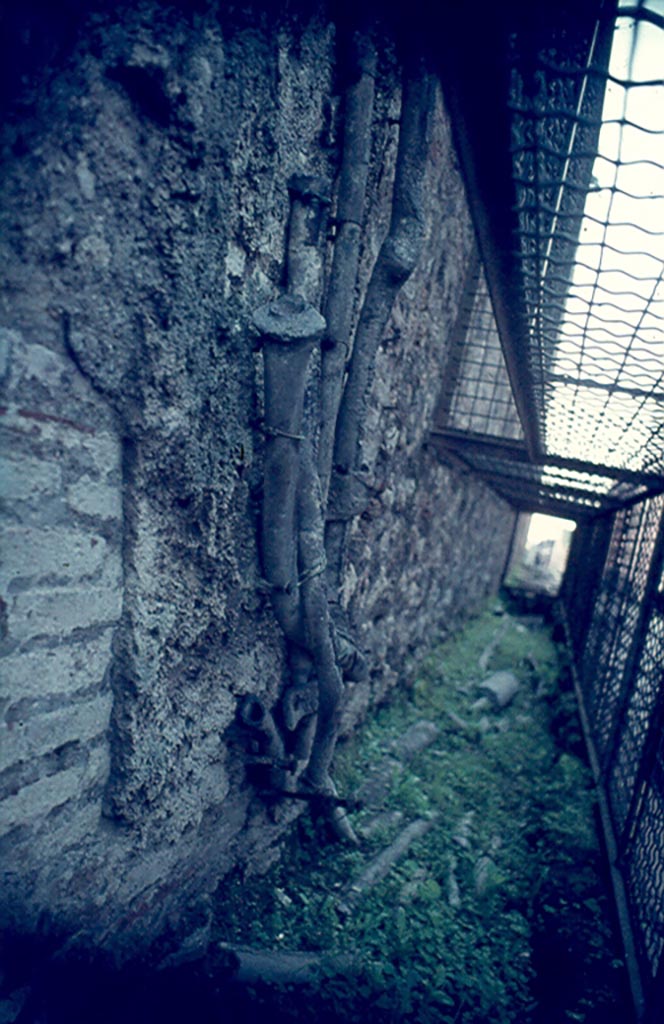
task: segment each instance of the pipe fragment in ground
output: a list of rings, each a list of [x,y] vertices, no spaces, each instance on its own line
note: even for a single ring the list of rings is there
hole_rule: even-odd
[[[392,749],[397,758],[401,761],[408,760],[428,747],[439,735],[440,729],[434,722],[424,719],[420,719],[409,727],[404,734],[394,741]]]
[[[411,823],[402,830],[392,843],[371,860],[358,877],[353,881],[339,900],[337,905],[339,912],[348,914],[352,911],[353,907],[366,892],[387,876],[391,869],[408,851],[414,842],[423,837],[435,824],[440,815],[436,814],[427,819],[418,819]]]
[[[511,672],[507,671],[498,671],[481,682],[478,688],[488,696],[480,699],[471,706],[478,709],[481,701],[486,701],[482,706],[491,706],[497,710],[502,710],[510,704],[516,695],[520,687],[519,679]]]
[[[359,958],[351,955],[285,950],[266,950],[237,946],[233,943],[219,942],[210,943],[208,935],[201,943],[168,956],[159,966],[158,971],[171,971],[198,964],[205,967],[205,974],[223,984],[230,980],[246,986],[260,984],[276,986],[316,984],[322,975],[352,975],[360,970]]]
[[[231,944],[218,943],[209,951],[207,959],[211,968],[217,959],[224,974],[245,985],[263,984],[276,986],[295,985],[309,985],[318,982],[323,971],[326,975],[347,975],[355,973],[359,970],[358,958],[352,956],[282,950],[262,950],[238,947]]]
[[[358,790],[358,798],[367,806],[378,806],[385,799],[393,785],[395,776],[402,768],[404,763],[425,749],[439,736],[439,729],[434,723],[424,719],[412,724],[401,737],[392,744],[388,753],[378,764],[372,765],[366,778]]]

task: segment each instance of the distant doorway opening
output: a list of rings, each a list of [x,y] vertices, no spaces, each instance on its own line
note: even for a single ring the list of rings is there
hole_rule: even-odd
[[[574,521],[539,513],[519,513],[509,561],[504,580],[504,586],[508,588],[546,594],[555,598],[559,592],[567,563],[571,541],[576,525]]]

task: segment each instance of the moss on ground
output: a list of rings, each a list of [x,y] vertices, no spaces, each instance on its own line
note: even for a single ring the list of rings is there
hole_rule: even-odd
[[[353,977],[335,977],[323,968],[316,990],[253,994],[269,1004],[273,1020],[417,1021],[447,1024],[577,1022],[595,1024],[630,1020],[622,964],[616,952],[595,824],[595,798],[590,772],[580,756],[579,728],[564,660],[541,619],[520,620],[496,603],[428,655],[401,690],[338,753],[334,775],[342,793],[353,797],[381,764],[388,775],[383,797],[350,816],[363,841],[360,850],[326,844],[319,826],[303,815],[281,860],[268,875],[245,885],[239,876],[229,878],[217,895],[216,939],[240,946],[353,955],[358,965]],[[364,866],[415,819],[430,819],[431,827],[379,883],[348,906],[343,897]],[[520,688],[508,708],[474,707],[483,677],[500,669],[514,672]],[[395,743],[417,720],[434,721],[440,730],[434,742],[401,766],[389,759]]]

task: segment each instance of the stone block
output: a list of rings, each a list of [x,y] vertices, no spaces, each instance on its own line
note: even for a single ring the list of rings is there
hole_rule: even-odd
[[[122,496],[120,487],[98,482],[86,476],[67,489],[67,504],[73,511],[105,519],[119,519],[122,514]]]
[[[0,771],[18,762],[33,758],[57,749],[67,743],[76,742],[86,743],[108,729],[113,694],[105,693],[85,702],[71,705],[49,713],[38,713],[31,717],[27,710],[18,721],[12,720],[12,708],[8,710],[6,720],[0,723]]]
[[[92,201],[95,197],[95,189],[96,179],[87,162],[85,154],[80,154],[75,170],[76,176],[81,193],[86,200]]]
[[[101,684],[111,658],[111,642],[114,629],[108,629],[99,635],[81,642],[50,648],[42,648],[29,652],[7,656],[2,660],[0,670],[2,680],[0,695],[11,702],[26,698],[65,695]]]
[[[17,380],[37,380],[43,386],[56,388],[60,385],[63,375],[72,376],[72,365],[70,359],[53,351],[47,347],[37,344],[15,344],[11,370],[12,379]]]
[[[80,848],[98,828],[101,815],[101,800],[85,799],[85,795],[90,786],[98,782],[104,782],[108,774],[109,766],[108,747],[97,747],[92,751],[77,793],[80,799],[70,805],[58,821],[51,824],[46,835],[40,838],[39,856],[50,861],[51,870],[65,852],[69,853],[66,859],[67,866],[71,866],[74,871],[78,870],[77,857],[71,853],[75,847],[79,847],[76,853],[80,858]],[[64,881],[64,861],[55,870],[60,886]],[[95,901],[103,902],[100,894],[93,894]],[[85,897],[90,898],[89,892]]]
[[[89,437],[84,440],[83,445],[92,458],[95,467],[102,477],[118,470],[120,466],[122,450],[120,440],[114,435],[107,433],[98,433],[93,437]]]
[[[19,792],[0,803],[0,836],[15,827],[28,824],[44,816],[54,809],[72,799],[77,795],[86,776],[86,765],[80,764],[51,776],[41,779],[23,788]]]
[[[86,764],[82,784],[84,792],[94,786],[96,786],[107,781],[110,768],[110,745],[106,742],[101,742],[91,750]]]
[[[4,530],[0,540],[0,586],[7,588],[12,581],[21,580],[37,583],[48,577],[54,577],[61,581],[66,580],[77,581],[93,575],[100,570],[107,550],[106,541],[98,535],[70,529],[46,529],[26,527],[11,527]]]
[[[61,484],[61,468],[57,465],[40,459],[23,458],[19,461],[2,457],[0,461],[0,496],[8,501],[20,501],[53,496],[59,492]]]
[[[9,606],[9,634],[12,639],[22,642],[35,637],[66,636],[78,629],[111,624],[117,621],[121,613],[122,593],[120,588],[88,587],[73,587],[27,592],[13,598]]]

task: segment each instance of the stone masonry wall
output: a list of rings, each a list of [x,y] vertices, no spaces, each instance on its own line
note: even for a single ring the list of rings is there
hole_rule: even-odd
[[[3,174],[0,245],[6,280],[0,311],[0,343],[3,527],[0,728],[0,856],[3,872],[1,922],[28,931],[76,934],[125,956],[203,919],[206,896],[233,865],[259,871],[277,855],[279,838],[297,811],[287,806],[270,815],[245,778],[244,750],[236,725],[237,702],[249,692],[274,705],[286,677],[283,640],[260,582],[259,519],[262,453],[260,426],[261,358],[249,327],[251,312],[282,289],[289,178],[298,171],[336,178],[342,129],[343,28],[323,4],[296,4],[279,13],[264,4],[95,3],[47,11],[28,2],[5,23],[10,70],[1,141]],[[443,466],[426,443],[473,236],[440,93],[428,169],[427,243],[420,264],[398,299],[378,357],[363,454],[374,477],[376,499],[352,528],[341,598],[372,667],[369,680],[346,694],[345,731],[405,675],[409,660],[497,588],[514,516],[481,482]],[[400,103],[399,55],[389,30],[378,27],[377,99],[357,310],[389,218]]]

